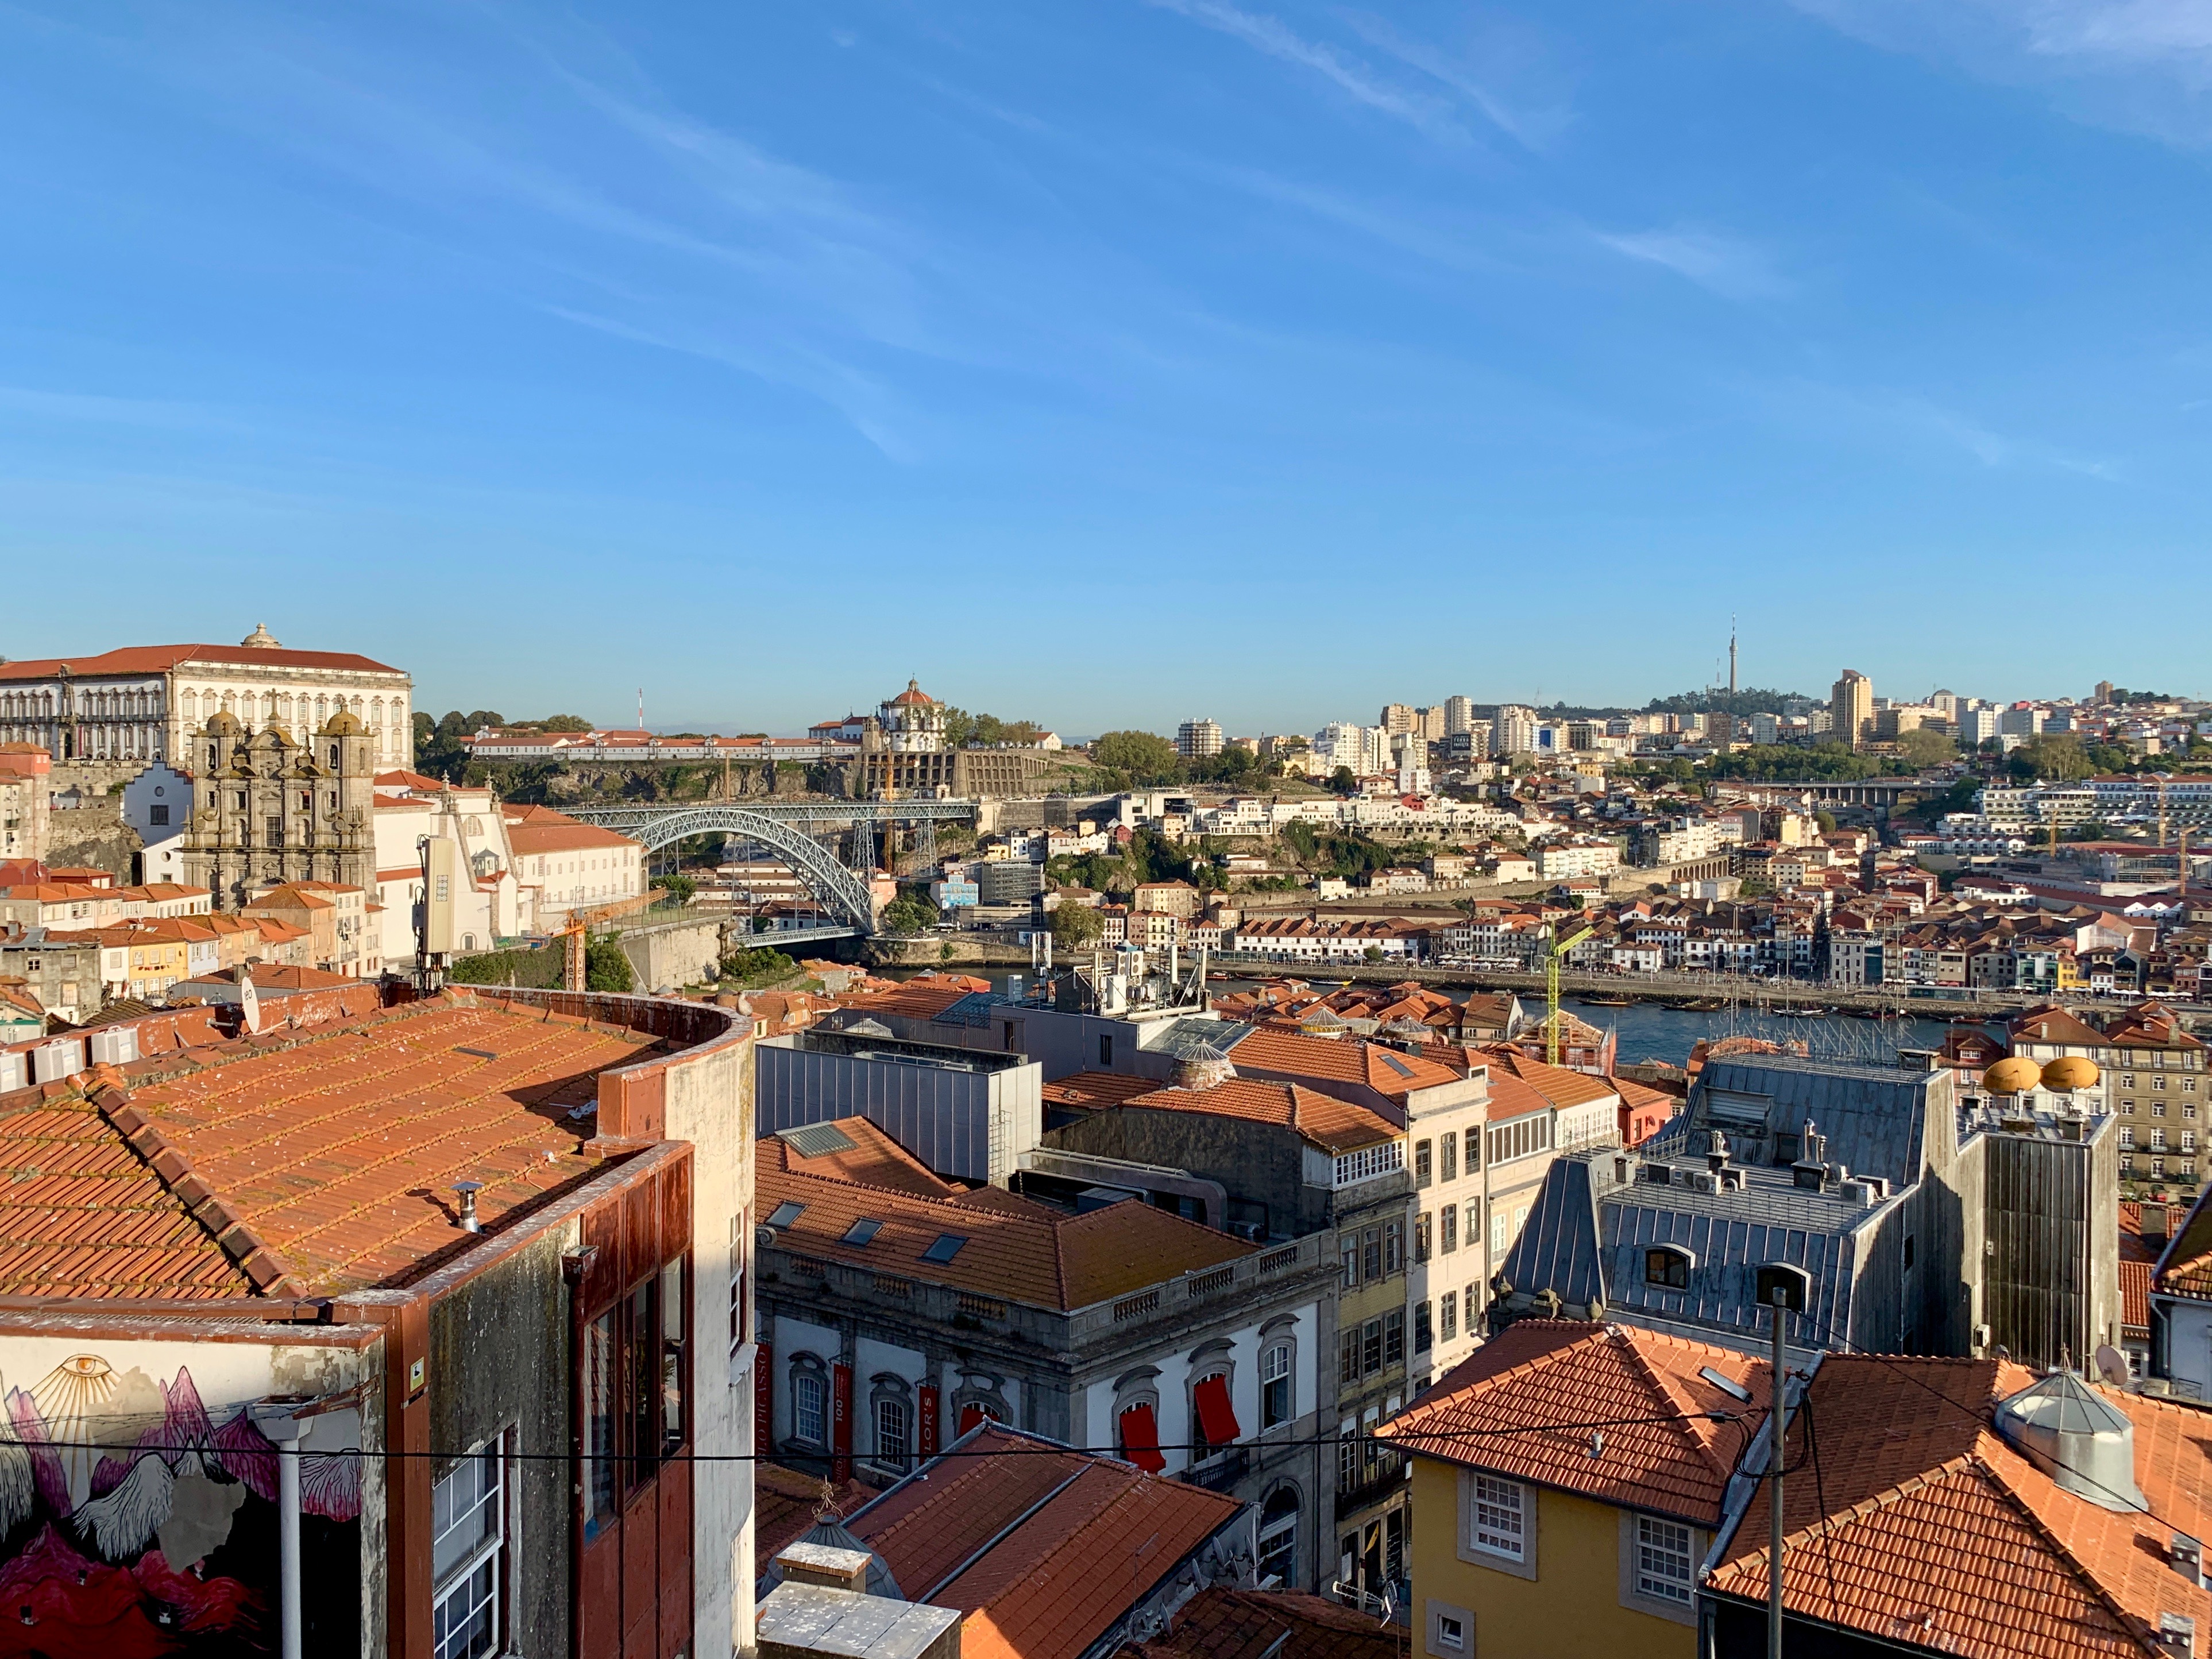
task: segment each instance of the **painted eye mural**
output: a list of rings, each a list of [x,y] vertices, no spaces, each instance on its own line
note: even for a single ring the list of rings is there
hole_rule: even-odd
[[[165,1656],[270,1654],[278,1650],[278,1452],[240,1405],[210,1414],[185,1367],[166,1383],[136,1368],[119,1371],[98,1354],[76,1354],[25,1388],[0,1376],[0,1659],[161,1659]],[[315,1591],[307,1600],[306,1651],[359,1650],[361,1492],[360,1414],[349,1403],[313,1419],[301,1455],[302,1577]]]

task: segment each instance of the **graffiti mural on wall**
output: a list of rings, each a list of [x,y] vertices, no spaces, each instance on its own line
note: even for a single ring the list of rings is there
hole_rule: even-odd
[[[134,1659],[275,1652],[278,1645],[278,1453],[240,1404],[210,1413],[185,1367],[167,1382],[88,1353],[73,1355],[27,1388],[0,1376],[0,1659]],[[357,1650],[360,1478],[359,1417],[349,1406],[315,1420],[301,1466],[303,1575],[321,1625],[308,1652]]]

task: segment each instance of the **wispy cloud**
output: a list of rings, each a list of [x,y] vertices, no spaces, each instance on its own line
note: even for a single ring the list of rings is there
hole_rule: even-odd
[[[2203,0],[1788,0],[1796,8],[1872,45],[1957,65],[1974,76],[2009,84],[2040,87],[2072,118],[2195,148],[2212,144],[2212,7]]]
[[[1470,135],[1445,100],[1395,84],[1328,44],[1305,39],[1274,16],[1242,9],[1222,0],[1147,0],[1147,3],[1174,12],[1243,42],[1270,57],[1308,70],[1326,78],[1357,102],[1412,125],[1434,139],[1454,143],[1466,143]]]
[[[1407,37],[1387,20],[1358,10],[1343,13],[1346,22],[1370,45],[1454,89],[1493,125],[1529,149],[1541,149],[1571,118],[1564,109],[1553,108],[1524,113],[1511,106],[1466,66],[1434,45]]]
[[[1592,233],[1600,244],[1626,257],[1661,266],[1723,297],[1741,301],[1774,297],[1788,290],[1765,252],[1740,239],[1686,227],[1636,233]]]

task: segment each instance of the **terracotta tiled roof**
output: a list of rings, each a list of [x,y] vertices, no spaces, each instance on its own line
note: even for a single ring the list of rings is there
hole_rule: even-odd
[[[986,981],[980,985],[960,975],[925,975],[886,988],[851,991],[836,1000],[840,1006],[868,1013],[882,1013],[925,1019],[931,1018],[964,997],[990,988]]]
[[[1250,1120],[1290,1128],[1320,1150],[1334,1155],[1394,1139],[1404,1132],[1370,1110],[1299,1085],[1234,1077],[1204,1090],[1158,1089],[1124,1103],[1131,1109],[1196,1113]]]
[[[756,1201],[764,1217],[788,1201],[805,1207],[778,1235],[781,1249],[790,1252],[1036,1307],[1069,1311],[1256,1253],[1239,1240],[1141,1203],[1127,1201],[1076,1217],[994,1188],[957,1190],[883,1149],[889,1138],[864,1119],[837,1122],[846,1137],[871,1150],[818,1159],[802,1158],[781,1135],[761,1140]],[[947,1261],[925,1261],[925,1253],[946,1234],[966,1240]],[[845,1243],[846,1235],[863,1218],[881,1224],[866,1244]],[[866,1182],[842,1172],[872,1167],[878,1180]],[[924,1179],[942,1188],[942,1195],[927,1191]]]
[[[1159,1080],[1109,1073],[1083,1072],[1042,1085],[1042,1097],[1045,1105],[1069,1109],[1097,1109],[1118,1105],[1133,1097],[1158,1091]]]
[[[831,1150],[812,1156],[805,1155],[791,1139],[781,1138],[785,1167],[793,1173],[903,1192],[930,1199],[945,1199],[969,1190],[939,1177],[871,1121],[861,1117],[836,1120],[834,1127],[851,1145],[849,1150]]]
[[[1577,1322],[1521,1321],[1486,1343],[1376,1433],[1417,1453],[1626,1506],[1674,1515],[1707,1527],[1718,1524],[1729,1477],[1751,1421],[1763,1412],[1767,1367],[1735,1351],[1627,1327]],[[1698,1375],[1708,1367],[1750,1390],[1748,1404]],[[1583,1426],[1540,1433],[1546,1425],[1583,1425],[1611,1422],[1594,1456],[1592,1431]],[[1714,1422],[1707,1413],[1742,1420]]]
[[[2012,1021],[2008,1029],[2012,1038],[2081,1047],[2099,1048],[2108,1046],[2108,1039],[2062,1007],[2051,1006],[2029,1009]]]
[[[1610,1081],[1532,1058],[1509,1042],[1483,1046],[1488,1056],[1493,1088],[1501,1074],[1509,1075],[1526,1084],[1552,1106],[1562,1108],[1589,1103],[1615,1096],[1617,1091]],[[1562,1042],[1567,1041],[1567,1033],[1562,1030]]]
[[[1396,1630],[1378,1628],[1376,1620],[1316,1595],[1297,1592],[1251,1590],[1211,1587],[1202,1589],[1172,1615],[1165,1632],[1123,1646],[1117,1659],[1401,1659],[1401,1639]]]
[[[1413,1091],[1459,1080],[1449,1068],[1426,1058],[1364,1042],[1312,1037],[1261,1026],[1237,1044],[1232,1056],[1240,1067],[1324,1081],[1363,1085],[1391,1099],[1401,1100]]]
[[[52,678],[64,662],[78,678],[165,671],[188,663],[241,665],[257,667],[317,668],[392,674],[403,672],[362,656],[349,653],[199,644],[118,648],[101,653],[64,659],[18,660],[0,664],[0,681]]]
[[[254,1288],[243,1270],[164,1179],[88,1099],[73,1092],[49,1103],[27,1090],[9,1097],[24,1104],[0,1118],[0,1291],[11,1295],[197,1298],[249,1296]]]
[[[2149,1334],[2149,1295],[2162,1237],[2154,1243],[2146,1240],[2142,1231],[2142,1204],[2123,1201],[2119,1206],[2118,1272],[2123,1303],[2123,1324],[2133,1334],[2147,1338]]]
[[[2173,1232],[2154,1271],[2154,1287],[2160,1292],[2212,1301],[2212,1207],[2208,1207],[2207,1199],[2212,1199],[2212,1187],[2208,1187]]]
[[[962,1651],[972,1659],[1074,1659],[1170,1576],[1191,1553],[1239,1517],[1239,1500],[1181,1482],[1156,1479],[1121,1461],[1070,1450],[1052,1455],[1054,1443],[988,1424],[960,1448],[963,1455],[926,1465],[927,1479],[903,1482],[845,1522],[845,1526],[888,1564],[907,1596],[963,1611]]]
[[[323,1295],[376,1284],[399,1284],[462,1238],[452,1224],[450,1184],[465,1177],[486,1183],[477,1202],[486,1228],[600,1169],[576,1153],[591,1122],[569,1117],[568,1107],[596,1102],[595,1073],[641,1057],[637,1036],[557,1016],[539,1018],[443,1000],[370,1016],[328,1032],[293,1032],[149,1060],[124,1070],[131,1085],[117,1124],[132,1135],[141,1117],[178,1160],[161,1171],[183,1197],[210,1194],[257,1237],[289,1282]],[[20,1279],[64,1279],[74,1271],[73,1237],[60,1221],[37,1220],[31,1211],[101,1212],[98,1191],[0,1187],[0,1230],[27,1247],[9,1268]],[[152,1294],[95,1287],[82,1294]]]
[[[1944,1652],[2039,1659],[2089,1654],[2150,1655],[2163,1652],[2153,1638],[2163,1613],[2191,1617],[2201,1632],[2212,1620],[2212,1595],[2185,1580],[2167,1560],[2167,1540],[2175,1529],[2202,1538],[2211,1523],[2201,1413],[2163,1401],[2100,1390],[2134,1423],[2136,1477],[2151,1513],[2110,1511],[2062,1488],[2004,1442],[1990,1425],[1997,1402],[2037,1380],[2030,1371],[1998,1362],[1831,1355],[1824,1358],[1808,1393],[1822,1480],[1787,1483],[1784,1571],[1785,1603],[1801,1614],[1876,1638]],[[1767,1499],[1764,1488],[1753,1498],[1709,1588],[1719,1594],[1763,1602],[1766,1593]],[[1802,1411],[1793,1419],[1786,1454],[1791,1468],[1807,1460]]]
[[[509,844],[516,858],[595,848],[605,848],[640,846],[631,838],[573,818],[546,807],[504,808]]]

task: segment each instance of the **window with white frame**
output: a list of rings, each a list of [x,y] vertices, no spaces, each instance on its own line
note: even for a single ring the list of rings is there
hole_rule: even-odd
[[[1518,1483],[1478,1473],[1474,1476],[1470,1500],[1469,1535],[1472,1547],[1479,1552],[1501,1556],[1517,1562],[1526,1559],[1525,1517],[1526,1489]]]
[[[497,1651],[501,1646],[500,1606],[503,1568],[505,1474],[502,1441],[496,1437],[468,1454],[433,1489],[434,1648],[436,1659],[472,1659]]]
[[[876,1462],[882,1467],[903,1473],[910,1450],[909,1410],[904,1399],[881,1395],[875,1401]]]
[[[1287,1342],[1269,1346],[1262,1355],[1261,1369],[1261,1427],[1267,1430],[1289,1421],[1293,1414],[1292,1350]]]
[[[794,1369],[792,1377],[793,1438],[816,1445],[826,1445],[826,1381],[822,1376],[813,1370]]]
[[[1693,1563],[1691,1529],[1686,1526],[1646,1516],[1638,1516],[1637,1522],[1635,1586],[1637,1595],[1688,1606],[1692,1600]]]
[[[1340,1188],[1404,1169],[1404,1142],[1392,1139],[1334,1158],[1334,1187]]]

